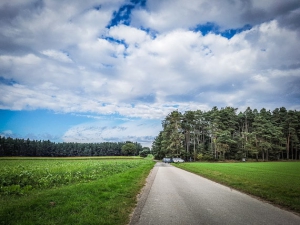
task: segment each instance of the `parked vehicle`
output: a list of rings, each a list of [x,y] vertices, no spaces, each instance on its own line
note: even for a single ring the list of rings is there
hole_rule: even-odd
[[[173,162],[175,163],[179,163],[177,162],[181,163],[185,162],[183,159],[179,158],[173,158]]]
[[[173,162],[172,158],[163,158],[162,162],[163,161],[165,163],[172,163]]]

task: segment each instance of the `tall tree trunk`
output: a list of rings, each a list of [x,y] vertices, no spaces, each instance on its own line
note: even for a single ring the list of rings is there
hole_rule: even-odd
[[[289,159],[289,151],[290,137],[290,133],[287,138],[286,149],[287,155],[287,159]]]
[[[211,141],[210,139],[211,143],[211,151],[214,155],[213,144],[213,136],[210,137]]]
[[[195,127],[194,130],[194,136],[193,143],[194,141],[193,145],[194,143],[194,150],[193,148],[194,152],[194,161],[196,161],[196,149],[195,138],[196,140]]]
[[[215,159],[219,158],[218,157],[218,153],[216,152],[218,152],[218,148],[216,142],[217,144],[217,138],[214,143],[215,153]]]
[[[291,150],[292,156],[292,160],[294,160],[294,150],[293,147],[294,149],[293,142],[294,141],[291,141]]]
[[[186,152],[189,153],[190,141],[190,134],[189,130],[186,130],[185,134],[186,146]]]

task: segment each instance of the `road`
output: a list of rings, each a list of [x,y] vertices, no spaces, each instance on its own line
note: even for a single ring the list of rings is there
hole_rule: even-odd
[[[194,225],[207,224],[211,225],[224,224],[232,225],[236,224],[271,225],[296,225],[300,225],[300,217],[290,212],[286,211],[242,193],[199,176],[177,168],[168,164],[158,162],[155,166],[148,178],[147,183],[139,199],[138,204],[131,219],[130,225],[160,225],[177,224],[183,225],[187,224]]]

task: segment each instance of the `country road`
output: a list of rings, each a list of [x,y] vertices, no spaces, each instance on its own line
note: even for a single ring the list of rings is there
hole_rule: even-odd
[[[177,168],[168,164],[158,162],[155,166],[148,178],[147,183],[141,195],[137,206],[130,222],[131,225],[159,225],[178,224],[182,225],[189,224],[194,225],[207,224],[211,225],[222,224],[234,225],[235,224],[255,224],[286,225],[291,224],[296,225],[300,225],[300,217],[290,212],[283,210],[244,194],[196,175]]]

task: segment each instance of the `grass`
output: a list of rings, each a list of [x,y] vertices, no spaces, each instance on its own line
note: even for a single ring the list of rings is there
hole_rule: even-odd
[[[25,179],[27,183],[16,183],[4,186],[5,184],[1,184],[2,189],[14,185],[19,185],[20,189],[29,185],[33,188],[25,191],[13,192],[2,192],[0,200],[0,224],[4,224],[8,225],[13,224],[127,224],[129,221],[129,216],[136,204],[136,195],[144,184],[146,178],[154,164],[152,161],[140,159],[134,160],[116,159],[118,160],[100,160],[82,159],[78,160],[72,159],[68,160],[64,159],[48,160],[26,160],[22,159],[14,160],[0,160],[0,178],[6,177],[2,171],[10,169],[11,175],[27,174],[30,179]],[[45,186],[36,185],[41,178],[52,180],[59,180],[59,182],[47,182],[51,185]],[[21,175],[22,178],[27,176]],[[57,177],[53,179],[51,177]]]
[[[193,163],[175,164],[175,166],[202,176],[217,182],[261,198],[294,211],[300,213],[300,162],[264,162],[262,163]]]

